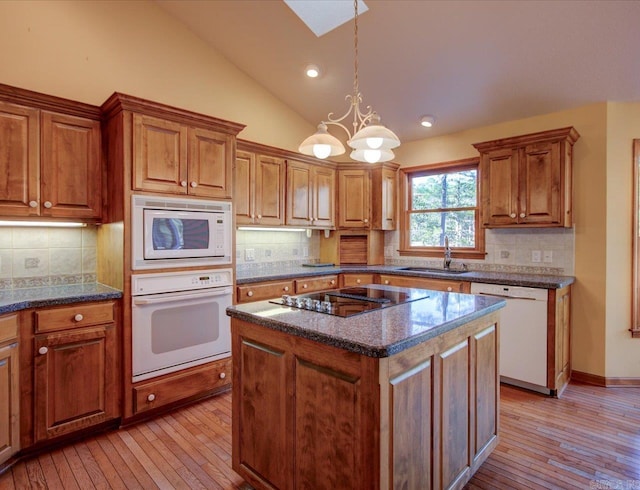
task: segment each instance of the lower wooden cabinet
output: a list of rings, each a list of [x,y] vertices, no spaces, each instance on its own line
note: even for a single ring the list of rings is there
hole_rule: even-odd
[[[231,358],[226,358],[179,372],[135,384],[133,390],[134,415],[158,408],[196,396],[215,391],[220,391],[231,384]]]
[[[233,397],[232,452],[233,469],[255,488],[320,488],[383,489],[391,488],[442,489],[462,488],[498,443],[499,390],[498,385],[498,313],[492,313],[388,358],[375,359],[232,318]]]
[[[570,381],[571,373],[571,338],[570,334],[571,326],[571,285],[561,289],[549,290],[548,297],[547,334],[547,381],[552,394],[560,396]]]
[[[35,311],[32,366],[33,372],[33,442],[35,443],[87,428],[119,417],[120,391],[116,313],[114,301],[41,309]]]
[[[423,278],[404,276],[386,275],[382,274],[380,277],[380,284],[402,287],[408,287],[428,289],[442,291],[468,293],[470,292],[470,282],[446,279],[441,279]]]
[[[244,303],[268,299],[276,298],[284,294],[294,294],[295,288],[293,280],[288,280],[284,281],[269,281],[261,283],[254,283],[246,285],[237,286],[236,295],[236,303]]]
[[[327,276],[303,278],[303,279],[295,279],[295,290],[296,294],[300,294],[326,290],[337,289],[338,287],[338,275],[327,275]]]
[[[14,314],[0,316],[0,465],[6,461],[20,449],[20,418],[19,363],[19,355],[17,338],[18,326],[18,316]]]
[[[374,284],[376,281],[376,274],[358,273],[350,273],[348,274],[341,274],[340,281],[341,287],[352,287],[363,286],[369,284]]]

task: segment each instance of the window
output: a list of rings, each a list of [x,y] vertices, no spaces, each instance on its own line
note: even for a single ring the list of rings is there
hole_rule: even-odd
[[[484,258],[484,230],[480,227],[479,194],[479,159],[469,159],[439,164],[401,169],[403,205],[400,228],[400,254],[430,257],[439,257],[443,254],[445,236],[448,237],[453,257],[462,258]]]

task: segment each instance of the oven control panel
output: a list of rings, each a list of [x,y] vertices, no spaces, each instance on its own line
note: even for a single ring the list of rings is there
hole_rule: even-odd
[[[216,269],[211,270],[180,272],[172,272],[145,274],[136,274],[131,276],[133,296],[180,291],[184,291],[229,286],[233,285],[233,276],[232,269]]]

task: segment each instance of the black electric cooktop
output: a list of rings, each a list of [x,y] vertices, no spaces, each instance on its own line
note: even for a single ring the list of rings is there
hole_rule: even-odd
[[[284,295],[280,299],[269,301],[275,304],[343,317],[348,317],[367,312],[381,309],[429,297],[426,293],[415,291],[411,292],[380,289],[369,287],[353,287],[294,296]]]

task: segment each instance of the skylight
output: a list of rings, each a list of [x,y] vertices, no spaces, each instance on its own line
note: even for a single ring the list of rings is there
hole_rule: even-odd
[[[305,24],[318,38],[354,18],[354,11],[353,2],[348,0],[282,0]],[[369,9],[362,0],[358,0],[358,10],[360,15]]]

